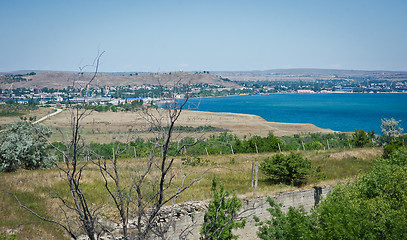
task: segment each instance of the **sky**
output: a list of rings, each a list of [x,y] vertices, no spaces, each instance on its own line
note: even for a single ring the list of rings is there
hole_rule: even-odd
[[[0,0],[0,71],[31,70],[78,71],[80,67],[92,64],[98,53],[104,52],[101,59],[100,72],[150,72],[187,71],[241,71],[298,68],[309,68],[407,71],[407,1],[402,0],[229,0],[86,0]]]

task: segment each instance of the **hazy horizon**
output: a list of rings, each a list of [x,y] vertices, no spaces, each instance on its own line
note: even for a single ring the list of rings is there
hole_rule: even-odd
[[[278,69],[274,69],[256,70],[241,70],[243,71],[235,70],[218,70],[220,71],[204,70],[210,72],[208,73],[219,72],[258,72],[279,71],[302,70],[307,71],[307,70],[324,71],[340,71],[371,72],[407,72],[407,71],[391,70],[385,70],[381,69],[375,70],[353,69],[334,69],[314,68],[282,68]],[[69,70],[54,70],[32,69],[20,69],[22,70],[4,71],[0,72],[1,73],[6,73],[17,74],[34,72],[38,73],[43,72],[70,72],[74,73],[79,72],[79,68],[77,71]],[[177,70],[175,71],[162,71],[158,72],[136,71],[97,71],[100,73],[166,73],[180,71],[189,73],[190,72],[192,73],[201,71],[203,70],[193,70],[187,71]],[[94,71],[84,71],[84,73],[94,73]]]
[[[92,63],[98,52],[104,51],[99,71],[104,72],[148,72],[197,71],[247,71],[302,68],[377,71],[407,71],[407,50],[405,43],[407,32],[403,30],[407,24],[407,2],[400,0],[378,1],[380,0],[342,1],[303,0],[280,1],[252,0],[222,0],[194,1],[180,0],[132,1],[128,0],[118,1],[58,1],[44,0],[40,1],[17,0],[1,2],[0,28],[3,33],[0,43],[0,72],[9,72],[21,70],[75,71],[81,67]]]

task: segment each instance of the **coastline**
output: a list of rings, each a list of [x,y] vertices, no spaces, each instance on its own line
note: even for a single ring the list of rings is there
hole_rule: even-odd
[[[181,114],[178,125],[182,125],[187,122],[194,127],[205,125],[222,128],[229,129],[231,133],[235,134],[238,136],[248,136],[248,137],[256,135],[266,137],[270,132],[277,136],[312,133],[330,133],[339,132],[329,129],[322,128],[310,123],[295,123],[273,122],[267,121],[262,117],[257,115],[251,114],[224,112],[213,112],[189,110],[183,110],[183,114]]]

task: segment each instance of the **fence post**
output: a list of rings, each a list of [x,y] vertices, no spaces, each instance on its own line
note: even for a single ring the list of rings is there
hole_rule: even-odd
[[[254,162],[252,162],[252,167],[251,182],[251,187],[254,187]]]
[[[258,150],[256,142],[255,143],[256,152],[258,155]]]
[[[255,181],[254,188],[257,188],[258,182],[258,162],[256,162],[255,177]]]

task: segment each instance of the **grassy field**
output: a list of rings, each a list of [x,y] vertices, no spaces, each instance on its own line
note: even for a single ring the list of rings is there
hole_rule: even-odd
[[[69,193],[59,173],[56,169],[30,171],[22,170],[12,173],[0,173],[0,179],[2,194],[0,194],[0,233],[10,228],[17,233],[18,239],[63,239],[67,237],[58,226],[49,223],[39,222],[37,218],[18,206],[12,195],[5,192],[11,192],[16,194],[22,202],[44,216],[59,219],[63,218],[57,200],[49,197],[57,192],[60,196],[68,197]],[[240,198],[250,198],[256,196],[263,196],[272,195],[277,192],[294,190],[299,188],[282,184],[278,185],[270,184],[260,171],[259,176],[259,184],[257,189],[251,188],[251,169],[252,163],[274,155],[274,153],[266,153],[262,154],[244,154],[199,156],[199,166],[184,166],[180,171],[181,159],[177,159],[171,174],[174,176],[175,184],[179,184],[183,176],[187,176],[187,181],[197,177],[204,171],[211,168],[200,181],[181,195],[177,202],[204,200],[211,198],[210,186],[212,178],[216,176],[225,185],[226,189],[235,191]],[[350,181],[355,178],[358,174],[366,172],[369,168],[373,159],[382,152],[380,148],[366,148],[349,150],[311,151],[303,152],[304,156],[311,160],[314,167],[320,166],[321,172],[326,178],[322,180],[311,173],[307,180],[308,184],[300,188],[309,188],[314,186],[333,185],[339,182]],[[106,194],[100,174],[95,166],[89,165],[83,175],[83,189],[94,206],[103,206],[100,211],[102,217],[115,217],[112,204]],[[121,171],[124,183],[128,180],[130,175],[142,170],[144,162],[142,159],[121,159],[120,163],[122,166]],[[190,157],[190,161],[198,161],[198,157]]]

